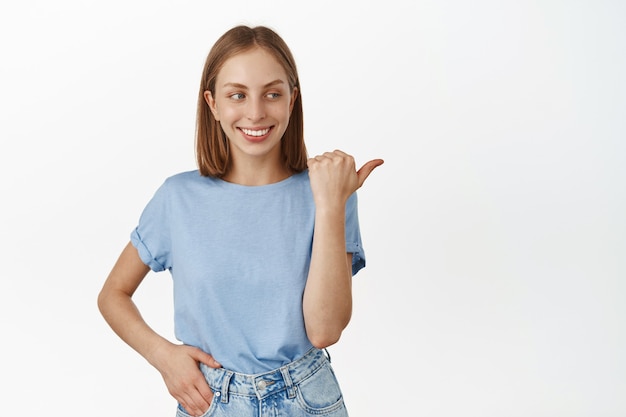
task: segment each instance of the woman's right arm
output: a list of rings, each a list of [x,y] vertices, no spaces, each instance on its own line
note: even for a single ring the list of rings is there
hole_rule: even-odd
[[[144,320],[132,299],[133,295],[149,271],[149,267],[142,262],[135,247],[129,242],[122,252],[106,280],[98,296],[98,306],[104,318],[118,336],[140,354],[160,372],[171,395],[192,415],[202,415],[208,408],[213,396],[212,392],[198,367],[199,361],[215,368],[221,367],[210,355],[194,347],[174,344],[156,333]]]

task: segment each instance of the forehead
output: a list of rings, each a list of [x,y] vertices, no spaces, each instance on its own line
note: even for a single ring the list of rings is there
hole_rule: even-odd
[[[288,86],[288,79],[286,71],[280,63],[271,53],[264,49],[259,47],[255,47],[232,56],[225,61],[217,75],[216,80],[216,87],[220,87],[227,83],[234,83],[243,84],[249,86],[261,85],[278,80],[283,80]]]

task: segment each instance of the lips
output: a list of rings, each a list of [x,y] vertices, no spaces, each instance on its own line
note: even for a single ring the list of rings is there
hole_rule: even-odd
[[[256,129],[252,129],[240,128],[240,129],[245,135],[255,137],[257,138],[262,137],[269,133],[270,129],[272,128]]]
[[[242,135],[244,139],[250,143],[259,143],[263,142],[270,137],[271,131],[273,130],[273,126],[268,127],[256,129],[252,128],[238,128]]]

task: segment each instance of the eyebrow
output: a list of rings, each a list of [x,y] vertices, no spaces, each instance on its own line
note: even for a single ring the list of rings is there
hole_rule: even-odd
[[[238,83],[232,82],[228,82],[223,85],[223,87],[232,87],[240,89],[249,89],[246,85]],[[262,87],[266,88],[281,84],[284,84],[284,81],[280,79],[276,79],[276,80],[269,82]]]

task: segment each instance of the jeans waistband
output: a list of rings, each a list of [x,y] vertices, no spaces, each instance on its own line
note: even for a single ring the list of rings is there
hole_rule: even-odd
[[[200,367],[207,381],[214,391],[215,399],[219,398],[223,402],[227,403],[229,394],[255,397],[261,399],[286,389],[290,398],[295,398],[295,386],[313,374],[329,360],[321,349],[312,348],[303,357],[272,371],[254,375],[238,373],[221,368],[217,369],[201,364]]]

